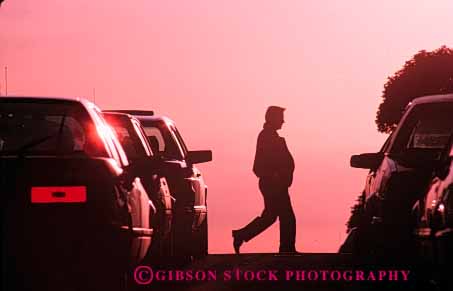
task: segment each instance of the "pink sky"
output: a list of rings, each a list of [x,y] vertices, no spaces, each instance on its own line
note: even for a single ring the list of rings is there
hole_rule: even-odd
[[[285,136],[296,162],[295,181],[290,191],[297,220],[297,249],[306,252],[335,252],[345,236],[345,225],[351,205],[363,188],[366,171],[349,168],[350,154],[377,151],[386,137],[377,132],[374,120],[382,89],[387,77],[400,68],[406,60],[421,49],[432,50],[442,45],[453,46],[453,2],[449,0],[427,1],[423,0],[349,1],[286,1],[240,0],[224,1],[201,0],[183,1],[110,1],[6,0],[0,8],[0,92],[5,95],[3,67],[8,66],[8,91],[9,95],[82,96],[92,100],[95,87],[97,104],[102,108],[151,109],[174,118],[191,149],[213,149],[214,161],[200,166],[209,185],[209,236],[211,252],[232,252],[231,229],[241,227],[261,212],[263,204],[256,180],[251,171],[257,135],[262,127],[264,112],[268,105],[279,105],[287,108],[285,125],[280,135]],[[260,236],[244,245],[243,252],[269,252],[278,250],[278,223]]]

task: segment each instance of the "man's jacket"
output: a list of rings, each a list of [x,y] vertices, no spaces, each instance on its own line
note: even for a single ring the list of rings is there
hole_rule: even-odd
[[[295,168],[294,161],[292,156],[288,149],[285,139],[279,136],[277,132],[269,127],[265,124],[257,139],[256,153],[253,167],[253,171],[257,177],[280,184],[283,186],[288,187],[292,184],[294,168]]]

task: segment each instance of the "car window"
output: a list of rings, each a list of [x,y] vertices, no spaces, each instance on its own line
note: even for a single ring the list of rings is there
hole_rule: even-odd
[[[140,136],[140,132],[136,129],[134,124],[132,120],[127,116],[123,115],[104,113],[104,117],[115,132],[116,135],[128,158],[129,159],[133,160],[150,156],[151,153],[146,144],[142,140]]]
[[[112,129],[108,124],[106,120],[103,118],[102,113],[97,107],[94,107],[93,110],[95,118],[97,118],[98,122],[97,127],[98,133],[105,139],[113,157],[121,166],[126,166],[129,164],[127,156],[118,140],[115,135]]]
[[[448,144],[449,138],[453,131],[453,122],[451,122],[451,118],[453,115],[453,103],[432,103],[430,104],[424,104],[416,105],[409,113],[397,135],[394,143],[392,147],[391,152],[395,153],[402,152],[409,150],[444,150]]]
[[[153,154],[152,149],[151,149],[147,140],[146,135],[144,131],[139,122],[140,121],[134,120],[132,120],[132,123],[134,127],[135,132],[139,139],[143,149],[146,151],[146,155],[149,156],[153,156]]]
[[[157,152],[161,152],[161,153],[165,151],[165,142],[161,132],[157,127],[153,127],[147,126],[149,127],[144,127],[145,133],[148,138],[148,142],[149,141],[153,151]]]
[[[179,131],[176,127],[172,125],[172,129],[175,134],[175,135],[179,142],[179,144],[183,153],[184,157],[186,157],[188,152],[188,149],[182,137],[179,132]]]
[[[413,129],[408,142],[406,148],[411,149],[443,149],[447,143],[450,137],[451,131],[451,126],[447,123],[442,122],[442,120],[432,119],[425,119],[423,120],[419,120]]]
[[[129,132],[126,128],[117,125],[113,127],[117,135],[118,139],[127,155],[129,159],[136,159],[143,155],[144,154],[144,150],[140,149],[140,145],[135,144]]]
[[[153,151],[157,153],[157,152],[165,158],[179,160],[184,159],[184,156],[175,135],[172,131],[170,127],[164,121],[160,121],[151,123],[144,121],[142,123],[144,127],[149,142]]]
[[[381,148],[379,152],[384,153],[385,151],[386,153],[389,147],[390,143],[390,142],[392,138],[393,132],[387,137],[387,138],[385,142]]]
[[[55,155],[84,154],[92,156],[106,157],[107,153],[103,147],[98,144],[91,133],[93,123],[86,109],[80,104],[76,102],[35,102],[31,101],[25,102],[18,101],[2,102],[0,112],[0,153],[19,153],[37,155]]]

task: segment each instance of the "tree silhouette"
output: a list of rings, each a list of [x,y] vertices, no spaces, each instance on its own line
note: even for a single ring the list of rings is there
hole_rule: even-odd
[[[351,208],[351,214],[346,224],[347,230],[346,228],[346,232],[349,232],[352,228],[357,227],[363,222],[365,202],[365,195],[363,192],[356,200],[356,204],[352,207]]]
[[[382,132],[389,133],[395,128],[403,114],[405,108],[408,103],[415,98],[426,95],[442,94],[453,93],[453,49],[443,46],[431,52],[423,50],[414,55],[410,60],[406,62],[402,69],[396,72],[393,76],[389,77],[384,87],[383,96],[383,100],[378,109],[376,120],[378,131]]]

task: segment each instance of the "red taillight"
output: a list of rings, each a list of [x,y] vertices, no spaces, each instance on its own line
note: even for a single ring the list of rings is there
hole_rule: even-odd
[[[87,199],[86,190],[86,186],[54,186],[50,187],[31,187],[31,203],[84,203]]]

